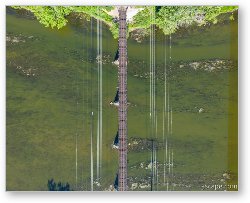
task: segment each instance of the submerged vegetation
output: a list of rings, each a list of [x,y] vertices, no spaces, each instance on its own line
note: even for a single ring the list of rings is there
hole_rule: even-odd
[[[53,181],[55,180],[51,179],[49,180],[48,181],[47,186],[49,191],[70,191],[70,187],[69,183],[64,184],[64,183],[59,182],[57,183]]]
[[[138,8],[143,8],[133,17],[133,21],[128,23],[128,31],[130,32],[137,29],[149,29],[152,24],[155,24],[157,28],[161,29],[163,33],[167,35],[175,32],[181,27],[186,27],[193,24],[202,25],[209,23],[217,23],[219,15],[225,13],[232,13],[239,8],[236,6],[138,6]],[[83,15],[88,19],[93,18],[101,20],[109,26],[114,38],[118,38],[118,23],[108,12],[114,9],[114,6],[13,6],[13,8],[18,9],[25,9],[33,13],[40,23],[41,23],[47,27],[56,28],[60,29],[66,25],[68,21],[67,18],[71,13],[79,13]],[[155,19],[150,18],[152,12],[155,12]],[[231,15],[229,19],[233,20],[233,15]]]

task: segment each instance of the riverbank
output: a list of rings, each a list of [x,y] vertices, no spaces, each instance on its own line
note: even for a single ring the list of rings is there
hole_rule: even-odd
[[[128,6],[127,11],[127,22],[129,23],[133,23],[133,17],[138,14],[138,12],[142,11],[143,10],[145,9],[143,8],[139,8],[132,6]],[[118,11],[119,7],[115,6],[116,7],[112,10],[108,12],[107,13],[115,19],[118,19],[119,17],[119,13]]]
[[[227,13],[231,13],[229,18],[234,21],[234,12],[238,11],[238,6],[133,6],[129,6],[127,11],[128,27],[128,32],[130,33],[136,30],[142,31],[142,29],[148,30],[153,24],[166,35],[174,33],[181,27],[188,27],[195,24],[199,25],[205,25],[208,23],[218,23],[218,16]],[[72,13],[82,13],[84,17],[88,18],[92,17],[102,21],[108,25],[112,34],[115,39],[118,38],[118,7],[110,6],[11,6],[15,9],[24,9],[32,12],[39,22],[47,27],[57,28],[59,29],[65,26],[68,22],[67,17]],[[145,36],[145,32],[138,32],[144,34]]]

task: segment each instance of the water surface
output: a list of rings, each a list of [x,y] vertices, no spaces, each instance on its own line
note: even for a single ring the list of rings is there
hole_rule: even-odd
[[[228,21],[222,24],[183,30],[172,36],[172,61],[169,60],[169,38],[157,31],[156,46],[156,97],[157,133],[152,134],[150,131],[149,86],[150,49],[148,37],[141,44],[130,38],[128,42],[128,99],[130,103],[128,114],[128,130],[129,144],[128,165],[129,187],[134,183],[139,183],[135,190],[150,190],[151,171],[149,167],[152,150],[146,144],[153,138],[158,145],[157,153],[158,167],[158,184],[153,184],[153,190],[214,190],[215,184],[237,183],[237,167],[235,163],[237,138],[237,21]],[[90,146],[91,124],[93,124],[94,178],[96,180],[96,161],[98,97],[97,32],[95,19],[89,22],[72,19],[66,27],[60,30],[54,30],[44,27],[35,20],[15,13],[7,13],[6,71],[7,83],[7,164],[6,168],[7,178],[7,190],[47,190],[47,181],[52,178],[58,182],[69,182],[72,190],[90,190]],[[111,147],[116,135],[118,125],[117,118],[117,109],[108,103],[115,98],[117,83],[117,68],[113,63],[118,44],[107,27],[103,24],[103,86],[103,134],[101,172],[100,186],[94,185],[94,190],[106,190],[114,183],[118,168],[118,151]],[[170,181],[169,188],[164,183],[163,165],[165,150],[163,146],[163,111],[165,90],[164,75],[165,65],[169,73],[167,79],[169,85],[173,122],[173,135],[168,139],[174,154],[173,176],[166,174]],[[76,145],[77,147],[77,168],[76,165]],[[228,180],[225,174],[231,175]]]

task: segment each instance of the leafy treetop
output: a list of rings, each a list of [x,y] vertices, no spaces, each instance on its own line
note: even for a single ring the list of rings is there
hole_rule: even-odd
[[[204,25],[209,22],[216,23],[219,15],[225,13],[232,13],[239,8],[236,6],[138,6],[144,9],[140,11],[133,17],[133,21],[128,24],[128,31],[130,32],[138,28],[149,29],[152,24],[153,24],[160,29],[167,35],[176,32],[179,27],[188,26],[192,24]],[[40,23],[47,27],[56,28],[60,29],[67,24],[67,16],[73,12],[82,13],[86,16],[101,20],[109,26],[114,38],[118,38],[118,23],[112,19],[114,18],[107,13],[115,7],[112,6],[13,6],[13,8],[18,9],[25,9],[33,13]],[[233,20],[233,15],[231,15],[230,19]],[[152,18],[152,14],[154,14],[155,18]]]

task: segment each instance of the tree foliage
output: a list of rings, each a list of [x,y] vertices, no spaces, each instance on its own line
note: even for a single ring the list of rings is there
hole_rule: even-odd
[[[20,9],[25,9],[32,12],[35,16],[39,22],[47,27],[55,28],[55,27],[59,29],[66,25],[67,21],[67,20],[65,17],[71,13],[72,11],[69,7],[63,6],[13,6],[13,8]]]
[[[147,6],[144,10],[140,11],[134,18],[134,20],[130,27],[131,30],[140,27],[147,29],[153,24],[154,24],[160,29],[167,35],[175,32],[179,28],[184,26],[186,27],[193,24],[202,25],[212,22],[212,23],[216,23],[219,15],[224,13],[233,12],[239,8],[236,6],[160,6],[152,7]],[[152,12],[155,12],[155,19],[150,18]]]
[[[57,28],[59,29],[66,25],[67,21],[68,22],[66,17],[71,13],[74,12],[78,12],[86,14],[97,19],[99,19],[110,25],[112,21],[112,17],[106,13],[112,9],[112,7],[110,6],[13,6],[13,8],[18,9],[25,9],[33,13],[40,23],[46,26],[46,27]]]
[[[216,23],[219,15],[224,13],[233,12],[239,8],[236,6],[139,6],[144,9],[139,12],[133,17],[133,21],[128,24],[128,28],[129,32],[139,28],[148,29],[153,24],[160,29],[167,35],[176,32],[180,27],[187,26],[194,24],[202,25],[208,23]],[[74,12],[83,13],[88,16],[101,20],[109,26],[114,38],[118,38],[118,23],[114,21],[112,17],[107,12],[115,8],[111,6],[13,6],[14,8],[19,9],[25,9],[31,11],[41,23],[47,27],[55,28],[55,27],[59,29],[66,25],[67,21],[67,17],[70,13]],[[153,11],[155,14],[155,19],[150,18]],[[233,21],[233,15],[229,18]]]

